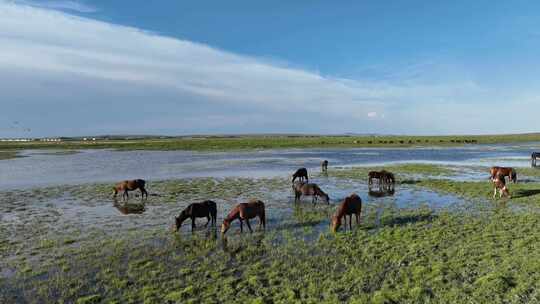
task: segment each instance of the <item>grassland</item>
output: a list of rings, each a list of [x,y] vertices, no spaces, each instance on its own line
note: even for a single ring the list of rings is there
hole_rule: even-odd
[[[18,152],[15,150],[11,150],[9,151],[0,151],[0,160],[10,159],[19,157]]]
[[[508,200],[492,200],[490,181],[461,181],[452,179],[460,168],[418,164],[383,167],[398,174],[397,196],[406,186],[458,195],[475,211],[447,209],[435,210],[428,207],[397,208],[390,198],[364,204],[361,226],[334,234],[328,230],[328,219],[336,205],[291,204],[289,181],[284,179],[208,178],[154,181],[149,184],[151,195],[148,203],[149,213],[132,217],[102,217],[91,223],[89,213],[83,213],[70,221],[69,206],[98,207],[109,202],[109,184],[90,184],[0,192],[0,210],[3,217],[0,226],[0,302],[59,303],[409,303],[528,303],[540,301],[540,217],[535,207],[519,213],[513,206],[537,206],[540,199],[540,183],[532,180],[508,185],[515,198]],[[261,197],[269,208],[268,230],[239,235],[236,226],[223,238],[215,228],[173,233],[168,229],[171,215],[189,202],[209,197],[219,197],[218,214],[222,217],[238,197],[247,198],[252,196]],[[352,182],[365,183],[366,167],[329,171],[329,178],[340,185]],[[536,171],[518,171],[520,176],[536,176]],[[56,206],[67,197],[75,200]]]
[[[153,139],[127,140],[70,141],[54,142],[0,142],[0,150],[39,149],[102,149],[106,148],[124,150],[192,150],[196,151],[270,149],[297,148],[341,148],[364,147],[401,147],[424,146],[456,146],[472,144],[520,143],[525,142],[540,142],[540,132],[530,134],[502,135],[441,136],[261,136],[247,136],[225,137],[213,136],[207,137]]]

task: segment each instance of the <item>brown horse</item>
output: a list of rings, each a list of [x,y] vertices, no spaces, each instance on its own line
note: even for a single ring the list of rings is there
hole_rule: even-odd
[[[497,190],[499,190],[500,199],[503,195],[503,194],[509,198],[511,198],[511,196],[507,187],[506,188],[506,184],[505,177],[501,174],[497,174],[495,178],[491,179],[494,185],[494,191],[493,198],[497,197],[496,196]]]
[[[191,218],[192,224],[192,231],[196,228],[195,221],[196,218],[202,218],[206,217],[208,221],[205,225],[206,228],[211,220],[212,226],[216,226],[216,222],[217,210],[216,203],[210,200],[208,200],[198,203],[192,203],[181,212],[179,216],[175,218],[176,231],[178,231],[183,223],[186,219]]]
[[[314,204],[318,197],[323,197],[327,204],[329,204],[330,197],[323,191],[320,188],[317,184],[312,183],[308,183],[298,182],[293,185],[293,189],[295,193],[295,202],[299,201],[300,200],[302,196],[312,196],[312,203]]]
[[[322,173],[327,172],[328,168],[328,162],[329,161],[326,160],[322,161],[321,166],[321,171],[324,172]]]
[[[498,174],[502,176],[503,179],[506,175],[507,176],[509,177],[509,181],[511,181],[515,183],[517,182],[517,174],[514,168],[510,167],[501,167],[495,166],[490,168],[490,172],[491,178],[492,180],[496,178]]]
[[[306,180],[306,182],[309,182],[308,173],[306,168],[299,168],[293,175],[292,183],[294,184],[294,183],[297,178],[301,181]]]
[[[379,184],[383,183],[388,184],[395,184],[395,178],[394,174],[388,171],[384,170],[380,171],[370,171],[368,174],[368,184],[371,185],[373,184],[373,179],[377,179],[379,182]]]
[[[341,225],[342,218],[346,219],[345,220],[345,228],[346,226],[346,220],[347,220],[346,216],[349,215],[349,226],[352,231],[352,216],[354,213],[356,220],[357,226],[360,222],[360,217],[362,206],[362,199],[356,194],[354,193],[349,196],[345,198],[338,208],[332,219],[331,227],[334,233],[337,231]]]
[[[134,180],[127,180],[120,182],[113,187],[113,195],[115,198],[118,193],[119,192],[123,192],[123,196],[122,194],[123,199],[129,198],[128,190],[129,191],[133,191],[137,189],[140,189],[141,193],[141,198],[144,198],[144,196],[148,197],[148,194],[145,188],[145,184],[146,184],[145,180],[140,179],[136,179]]]
[[[235,219],[239,219],[240,223],[240,229],[243,233],[243,220],[245,220],[250,232],[253,232],[250,224],[248,220],[258,216],[260,222],[259,226],[265,229],[266,222],[265,213],[265,206],[263,202],[259,200],[249,200],[247,203],[241,203],[234,207],[224,220],[221,229],[221,233],[224,234],[227,232],[230,227],[231,222],[235,220]]]

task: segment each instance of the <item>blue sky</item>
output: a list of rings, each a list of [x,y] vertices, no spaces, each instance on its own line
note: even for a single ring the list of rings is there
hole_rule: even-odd
[[[154,1],[0,0],[0,85],[2,110],[0,114],[0,137],[114,134],[273,133],[302,133],[471,134],[528,132],[540,131],[536,123],[539,108],[540,34],[539,3],[532,1],[451,1],[321,1]]]

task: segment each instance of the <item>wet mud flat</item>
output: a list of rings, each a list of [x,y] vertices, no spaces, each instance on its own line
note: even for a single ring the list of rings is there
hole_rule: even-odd
[[[377,193],[377,187],[370,192],[361,169],[341,170],[311,177],[332,198],[329,205],[320,202],[312,206],[309,198],[295,204],[289,180],[284,178],[198,178],[150,181],[148,187],[150,195],[140,210],[141,200],[132,193],[129,202],[137,212],[121,211],[127,204],[111,200],[111,184],[87,184],[5,191],[0,194],[0,255],[2,259],[0,277],[1,300],[32,303],[61,302],[96,303],[104,302],[163,303],[256,301],[262,303],[299,301],[306,303],[346,301],[387,303],[393,301],[407,302],[500,301],[517,298],[529,301],[536,298],[537,278],[531,274],[538,265],[528,257],[540,256],[536,244],[540,240],[538,216],[531,212],[515,212],[513,205],[534,207],[538,198],[534,190],[540,185],[532,181],[511,186],[517,197],[515,201],[490,200],[490,183],[482,180],[466,181],[428,176],[455,176],[455,170],[411,167],[399,172],[394,194]],[[218,205],[218,226],[233,205],[256,196],[266,203],[268,223],[266,231],[239,234],[237,222],[223,238],[216,228],[202,228],[207,219],[197,220],[198,229],[193,234],[187,221],[178,234],[170,231],[174,216],[190,203],[207,199],[214,199]],[[365,203],[360,225],[333,235],[328,229],[329,219],[339,201],[352,192],[357,192]]]

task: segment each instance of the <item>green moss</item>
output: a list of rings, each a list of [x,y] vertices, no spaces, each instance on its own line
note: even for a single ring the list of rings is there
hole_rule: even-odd
[[[83,297],[77,299],[76,302],[78,304],[89,304],[100,303],[102,299],[103,298],[99,295],[91,295]]]

